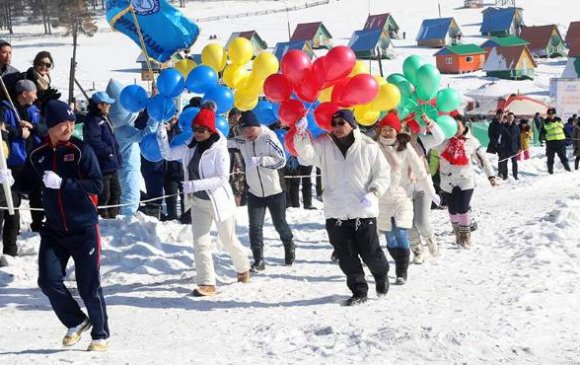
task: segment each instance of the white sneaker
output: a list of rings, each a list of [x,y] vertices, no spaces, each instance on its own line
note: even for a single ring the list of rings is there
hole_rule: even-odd
[[[432,257],[435,257],[439,255],[439,247],[437,242],[436,241],[434,236],[429,236],[431,237],[427,238],[427,242],[429,251]]]
[[[82,323],[75,327],[69,328],[66,335],[63,339],[63,346],[71,346],[75,344],[80,340],[82,332],[84,332],[91,328],[91,323],[87,317]]]
[[[414,255],[414,257],[412,263],[418,265],[420,265],[424,263],[425,257],[423,252],[422,250],[417,252],[413,251]]]
[[[109,347],[109,341],[106,339],[95,339],[97,340],[92,340],[88,348],[87,347],[87,351],[106,351]]]

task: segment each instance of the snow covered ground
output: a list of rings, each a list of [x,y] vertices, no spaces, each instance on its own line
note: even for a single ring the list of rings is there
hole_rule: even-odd
[[[36,258],[40,238],[24,224],[20,242],[22,254],[10,267],[0,269],[0,364],[193,364],[210,362],[223,364],[264,363],[282,364],[301,363],[326,364],[420,364],[434,362],[445,364],[580,364],[580,294],[578,290],[580,243],[577,226],[580,221],[580,174],[563,172],[558,166],[556,175],[547,176],[542,149],[536,149],[532,160],[521,163],[521,179],[492,188],[481,175],[472,205],[480,228],[474,235],[474,247],[470,252],[453,248],[449,222],[445,211],[433,211],[434,226],[443,251],[440,257],[411,268],[408,286],[392,287],[388,297],[377,300],[372,289],[369,303],[353,309],[338,305],[349,296],[341,270],[329,260],[331,251],[324,228],[323,212],[288,209],[288,219],[298,244],[297,263],[291,268],[283,266],[283,249],[269,218],[265,227],[267,271],[252,278],[251,284],[235,284],[233,265],[215,244],[220,295],[202,300],[190,297],[195,275],[190,227],[173,223],[160,223],[141,215],[102,222],[103,248],[103,285],[109,308],[112,347],[106,354],[85,353],[89,335],[71,350],[59,346],[65,331],[52,312],[49,303],[36,285]],[[323,20],[339,45],[347,43],[353,30],[362,28],[369,10],[367,1],[345,0],[297,12],[201,24],[202,34],[193,51],[200,51],[210,34],[217,34],[222,45],[233,31],[256,29],[271,46],[287,37],[286,18],[293,28],[296,23]],[[111,76],[132,83],[139,49],[129,40],[118,33],[102,32],[91,38],[80,38],[78,78],[87,87],[103,88]],[[437,2],[424,0],[386,1],[370,0],[370,13],[392,12],[408,39],[394,42],[401,57],[384,63],[385,73],[399,72],[405,55],[420,54],[430,58],[434,50],[415,48],[413,40],[423,18],[437,17]],[[51,51],[55,57],[54,85],[66,91],[71,39],[30,36],[41,32],[38,26],[20,26],[14,39],[14,65],[24,71],[41,48]],[[524,7],[526,24],[558,23],[563,34],[580,7],[576,2],[553,0],[548,4],[530,0],[517,2]],[[196,18],[304,3],[304,0],[192,2],[186,12]],[[537,96],[547,96],[549,78],[561,74],[565,63],[563,59],[541,61],[536,81],[499,82],[505,95],[518,90]],[[481,11],[460,9],[463,0],[441,0],[443,16],[454,16],[463,28],[465,42],[483,40],[478,35]],[[489,82],[481,72],[469,75],[445,77],[443,82],[466,92]],[[238,209],[237,233],[245,246],[249,247],[246,209]]]

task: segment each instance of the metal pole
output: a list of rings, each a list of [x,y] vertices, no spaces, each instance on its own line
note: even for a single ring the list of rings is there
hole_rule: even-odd
[[[2,184],[3,190],[6,198],[9,215],[14,215],[14,208],[11,187],[8,181],[4,180]],[[3,79],[0,76],[0,85],[3,91],[6,95],[19,123],[20,119],[18,112],[15,107],[10,97],[7,89]],[[0,145],[0,168],[5,171],[8,169],[7,164],[6,155],[5,157],[4,149]]]
[[[75,78],[76,60],[77,41],[78,31],[78,18],[74,16],[73,21],[72,29],[73,37],[73,55],[71,59],[69,79],[69,89],[68,102],[69,106],[72,102],[74,97],[74,82]]]

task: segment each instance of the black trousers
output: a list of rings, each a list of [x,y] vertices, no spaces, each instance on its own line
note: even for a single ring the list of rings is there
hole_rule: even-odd
[[[464,214],[468,213],[471,209],[470,203],[473,195],[474,189],[461,190],[459,187],[454,187],[451,194],[446,193],[447,198],[447,202],[449,214],[453,215],[458,214]]]
[[[323,192],[322,183],[321,172],[320,168],[316,168],[316,192],[317,196],[321,197]]]
[[[500,177],[507,181],[508,175],[508,163],[511,159],[513,177],[516,179],[518,178],[518,167],[517,156],[513,157],[514,153],[500,153],[499,156],[498,168],[499,168],[498,172]]]
[[[183,189],[181,181],[166,178],[164,187],[166,195],[172,195],[176,194],[180,191],[181,203],[181,212],[185,211],[184,210],[183,201]],[[176,220],[179,218],[177,212],[177,195],[173,196],[167,197],[166,196],[165,201],[167,212],[167,220]]]
[[[347,278],[347,286],[355,296],[366,296],[368,292],[368,285],[365,278],[365,274],[361,263],[361,259],[368,267],[375,279],[379,281],[386,280],[389,269],[389,265],[384,253],[380,246],[377,230],[376,218],[361,218],[348,220],[326,219],[326,228],[330,242],[334,248],[339,260],[339,266]]]
[[[17,256],[18,251],[17,240],[18,235],[20,232],[20,210],[15,210],[13,215],[9,214],[8,210],[0,210],[0,228],[2,232],[3,253],[12,256]],[[21,199],[19,193],[12,188],[12,194],[14,207],[20,207],[21,203]],[[4,200],[3,206],[6,206],[5,199]]]
[[[302,181],[302,191],[304,208],[312,206],[312,178],[310,177],[313,167],[311,166],[304,166],[300,165],[298,169],[293,174],[286,170],[286,183],[289,202],[289,206],[294,207],[300,207],[299,190],[300,192],[300,184]],[[297,176],[308,176],[301,178]]]
[[[553,173],[554,159],[555,155],[557,154],[561,162],[565,169],[565,170],[570,171],[570,166],[569,168],[568,160],[566,154],[566,148],[565,141],[564,140],[560,141],[546,141],[546,147],[547,163],[548,171],[551,175]]]
[[[293,238],[292,232],[286,221],[286,204],[284,191],[281,193],[266,197],[258,197],[248,192],[248,201],[247,201],[249,220],[249,230],[250,244],[252,249],[256,249],[263,248],[263,229],[266,207],[270,213],[271,217],[276,230],[280,236],[281,241],[285,244],[289,244]]]
[[[114,205],[118,205],[120,201],[121,191],[118,174],[115,170],[115,172],[106,174],[103,175],[104,186],[102,191],[98,198],[99,206]],[[118,207],[99,209],[99,214],[104,218],[115,218],[119,213],[120,208]]]

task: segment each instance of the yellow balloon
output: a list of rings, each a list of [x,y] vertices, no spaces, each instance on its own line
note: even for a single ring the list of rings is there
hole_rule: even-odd
[[[267,52],[262,52],[254,59],[252,67],[252,76],[257,79],[264,80],[269,76],[278,72],[279,66],[278,60],[274,54]]]
[[[388,83],[380,86],[378,95],[370,104],[370,109],[377,111],[385,111],[390,110],[398,106],[400,102],[401,98],[400,90],[395,85]]]
[[[225,69],[223,73],[223,80],[226,85],[232,89],[237,88],[242,82],[246,81],[250,74],[250,72],[246,69],[245,65],[229,64]]]
[[[212,43],[205,46],[202,51],[201,57],[202,63],[211,67],[217,72],[221,72],[226,65],[227,60],[227,56],[224,49],[220,44]]]
[[[367,62],[363,61],[357,60],[351,72],[348,76],[348,77],[352,77],[359,74],[368,74],[370,73],[366,63]]]
[[[251,92],[245,89],[237,89],[234,94],[234,106],[243,111],[252,110],[257,106],[258,102],[258,95]]]
[[[185,79],[194,67],[195,68],[197,65],[193,60],[189,59],[183,59],[178,61],[174,64],[174,68],[182,74]]]
[[[251,43],[247,38],[237,37],[230,42],[228,46],[228,55],[233,64],[238,64],[243,65],[247,63],[252,59],[254,51],[253,47]]]
[[[380,116],[380,112],[375,110],[370,109],[369,104],[359,105],[354,108],[354,115],[356,120],[360,125],[365,126],[371,126],[376,123]]]
[[[330,102],[331,100],[332,92],[333,88],[332,86],[322,90],[320,95],[318,99],[321,102]]]
[[[253,94],[258,95],[263,94],[263,91],[264,79],[260,79],[254,76],[254,74],[252,73],[243,87],[249,92]]]
[[[379,75],[377,75],[373,77],[375,78],[375,79],[379,85],[380,86],[386,84],[387,82],[384,78]]]

